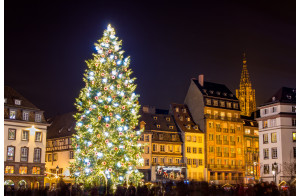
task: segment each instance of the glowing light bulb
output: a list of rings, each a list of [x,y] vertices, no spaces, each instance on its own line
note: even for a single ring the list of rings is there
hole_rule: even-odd
[[[112,75],[116,75],[117,72],[114,70],[112,71]]]
[[[91,96],[90,95],[90,93],[86,93],[87,97]]]
[[[109,121],[109,117],[106,117],[105,120],[107,123]]]
[[[121,167],[121,165],[119,161],[117,164],[118,167]]]
[[[112,147],[112,144],[110,143],[106,144],[109,146],[107,147]]]
[[[88,132],[92,133],[93,131],[94,130],[89,128],[88,131]]]
[[[112,100],[109,96],[109,98],[107,98],[107,101],[110,102]]]
[[[122,127],[118,127],[118,130],[121,131],[124,129]]]
[[[83,160],[87,163],[88,161],[89,163],[89,159],[88,159]]]
[[[104,132],[104,134],[107,138],[109,136],[108,132]]]
[[[101,153],[98,152],[97,154],[98,158],[99,158],[103,157],[103,153],[99,152]]]
[[[128,128],[127,126],[124,126],[124,129],[125,131],[129,129]]]
[[[100,60],[101,63],[105,62],[105,60],[106,59],[102,58]]]
[[[118,115],[116,115],[116,118],[118,119],[122,118]]]
[[[117,44],[115,47],[116,52],[117,51],[119,50],[119,46]]]
[[[119,65],[123,62],[120,60],[118,60],[117,63]]]
[[[123,181],[124,178],[121,176],[119,178],[120,181]]]
[[[79,126],[79,127],[83,125],[80,121],[79,123],[76,124]]]
[[[113,59],[114,57],[114,55],[110,55],[110,59]]]
[[[114,88],[114,86],[111,86],[110,89],[113,90]]]
[[[118,74],[120,75],[117,77],[122,78],[122,74]]]
[[[105,78],[101,80],[103,81],[101,82],[106,83],[107,81],[107,79]]]

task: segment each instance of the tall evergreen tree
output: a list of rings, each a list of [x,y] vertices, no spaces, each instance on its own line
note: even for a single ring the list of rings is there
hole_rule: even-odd
[[[98,54],[93,54],[93,59],[86,61],[88,67],[85,71],[84,76],[85,87],[81,89],[80,94],[75,103],[78,111],[74,116],[77,122],[76,127],[77,134],[74,136],[73,141],[75,160],[71,165],[72,174],[77,183],[82,183],[86,186],[91,186],[98,185],[101,181],[105,183],[110,182],[115,189],[117,184],[121,184],[130,182],[137,183],[143,175],[137,170],[137,166],[142,165],[144,161],[141,156],[141,151],[140,146],[137,142],[142,130],[136,131],[136,127],[138,124],[140,106],[138,102],[139,95],[135,94],[136,84],[134,84],[135,78],[130,78],[132,72],[129,67],[130,61],[129,57],[123,58],[124,51],[120,49],[123,42],[116,37],[114,29],[109,25],[104,32],[102,37],[95,45]]]

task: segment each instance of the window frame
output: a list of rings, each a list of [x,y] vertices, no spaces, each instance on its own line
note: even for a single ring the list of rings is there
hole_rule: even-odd
[[[272,159],[278,159],[278,152],[277,147],[272,147],[271,149]],[[276,149],[276,158],[273,153],[275,152]]]
[[[69,151],[69,159],[74,159],[74,151]]]
[[[35,122],[42,122],[42,114],[40,113],[35,113]]]
[[[41,163],[42,155],[42,149],[38,147],[37,147],[35,148],[34,149],[34,157],[33,162],[37,163]],[[37,158],[36,150],[39,150],[40,154],[39,152],[39,161]]]
[[[15,166],[11,165],[7,165],[6,164],[4,173],[7,174],[14,174],[15,172]],[[8,167],[12,167],[13,168],[9,170],[6,168]],[[7,171],[11,171],[12,170],[12,172],[7,172]]]
[[[6,161],[15,161],[15,159],[16,147],[11,145],[10,145],[8,146],[7,146]],[[13,148],[13,156],[9,156],[8,153],[9,151],[8,150],[9,148]],[[12,159],[9,159],[9,157],[12,157]]]
[[[23,111],[22,115],[22,119],[25,121],[29,121],[29,111]],[[26,114],[27,114],[27,115],[26,116]]]
[[[41,167],[35,166],[33,166],[32,169],[32,174],[35,175],[40,175],[41,173]],[[35,168],[36,172],[34,174],[34,170]]]
[[[16,119],[17,111],[16,109],[10,109],[9,114],[9,119],[14,119]],[[14,112],[14,117],[12,118],[12,117],[11,113]]]
[[[24,141],[29,141],[29,134],[29,130],[22,130],[21,140]],[[27,135],[27,139],[24,139],[23,136],[24,136],[23,133],[26,132],[28,133]]]
[[[271,143],[277,143],[277,132],[272,132],[271,135]],[[275,135],[275,140],[273,140],[273,135]]]
[[[9,128],[8,131],[8,140],[16,140],[16,129],[12,128]],[[14,139],[10,139],[10,131],[13,130],[14,130]]]
[[[42,142],[42,132],[40,131],[36,131],[35,134],[35,142]],[[37,137],[37,133],[40,133],[40,140],[37,140],[36,135]]]
[[[22,165],[19,167],[19,174],[24,175],[28,174],[28,166]],[[20,170],[21,172],[21,168],[27,169],[26,170],[25,169],[26,173],[21,173]]]
[[[29,151],[29,147],[23,146],[25,147],[21,147],[20,150],[20,162],[28,162]],[[23,154],[23,149],[26,149],[27,151],[26,160],[22,160],[22,158],[25,158],[21,155],[23,155],[22,152]]]

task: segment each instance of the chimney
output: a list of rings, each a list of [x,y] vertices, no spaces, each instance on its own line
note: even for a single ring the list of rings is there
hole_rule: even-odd
[[[204,85],[204,75],[202,74],[201,73],[198,77],[198,81],[201,86],[203,87]]]

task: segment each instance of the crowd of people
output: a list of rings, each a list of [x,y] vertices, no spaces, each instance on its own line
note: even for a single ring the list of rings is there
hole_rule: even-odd
[[[273,183],[264,182],[260,183],[244,185],[245,184],[231,185],[219,185],[209,184],[206,182],[190,182],[188,183],[183,181],[177,182],[170,182],[163,183],[152,183],[141,185],[136,187],[131,184],[128,188],[126,185],[116,187],[115,193],[111,193],[109,187],[102,186],[85,189],[79,186],[68,184],[60,184],[59,188],[51,188],[47,187],[36,190],[32,190],[24,188],[20,188],[16,191],[11,187],[5,187],[4,191],[6,196],[37,196],[41,195],[50,196],[84,196],[88,195],[95,196],[101,195],[116,196],[244,196],[277,196],[281,195],[286,196],[292,196],[296,195],[296,186],[291,186],[286,189],[281,189]]]

